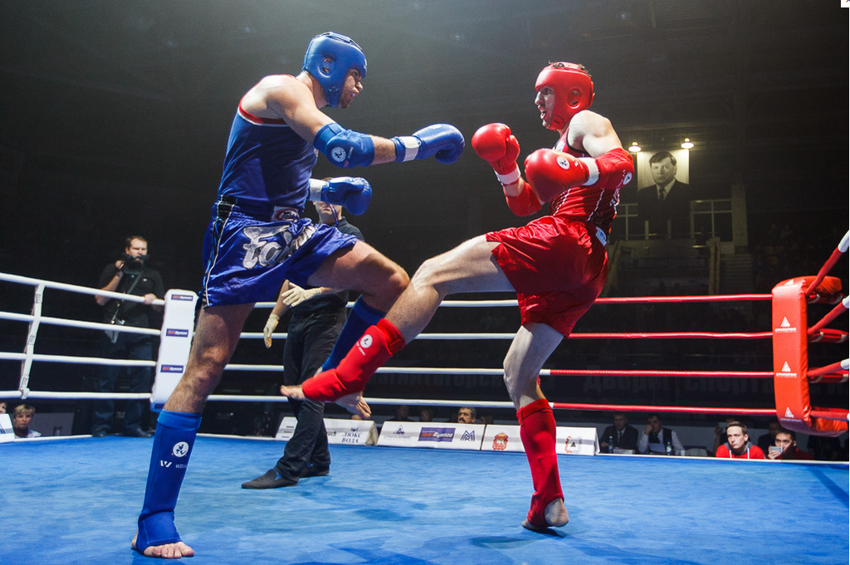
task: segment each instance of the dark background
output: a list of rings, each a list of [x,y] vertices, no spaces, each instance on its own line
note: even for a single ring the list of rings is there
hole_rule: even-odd
[[[239,98],[265,74],[298,73],[309,38],[328,29],[349,35],[363,47],[369,62],[364,92],[348,110],[327,110],[347,128],[385,136],[408,134],[433,122],[454,123],[468,139],[480,125],[497,120],[509,124],[521,142],[523,155],[555,143],[556,135],[542,128],[533,101],[535,76],[549,61],[564,60],[585,64],[596,86],[594,110],[611,119],[625,147],[637,140],[646,150],[676,149],[686,136],[697,145],[691,152],[691,183],[702,197],[728,196],[732,183],[745,184],[750,240],[764,242],[774,225],[790,225],[803,246],[813,244],[812,263],[821,265],[846,230],[848,214],[848,12],[838,1],[734,0],[705,1],[659,0],[540,1],[418,0],[78,1],[25,1],[0,3],[0,272],[94,287],[105,264],[116,259],[129,233],[148,237],[152,264],[161,271],[167,288],[197,289],[201,274],[201,242],[218,184],[229,127]],[[375,195],[369,212],[352,220],[371,243],[411,272],[425,259],[482,232],[525,222],[509,213],[490,168],[468,149],[457,163],[446,167],[431,160],[354,170],[371,181]],[[101,313],[91,298],[50,291],[44,314],[99,320]],[[32,290],[0,282],[0,307],[28,313],[32,302]],[[52,328],[44,327],[45,347],[57,351],[90,348],[91,334],[51,342]],[[5,352],[22,350],[21,326],[5,324],[1,333]],[[2,389],[17,388],[18,363],[1,362]],[[519,317],[507,311],[487,324],[513,332]],[[333,167],[321,156],[315,177],[352,173]],[[499,366],[502,350],[494,353],[491,366]],[[64,386],[79,391],[79,382],[68,381]]]

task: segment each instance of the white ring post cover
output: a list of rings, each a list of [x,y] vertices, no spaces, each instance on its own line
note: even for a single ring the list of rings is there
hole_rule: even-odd
[[[194,325],[195,305],[198,298],[196,293],[190,291],[173,289],[166,292],[163,322],[161,332],[159,353],[156,368],[156,375],[150,399],[152,411],[160,411],[181,379],[188,360]]]

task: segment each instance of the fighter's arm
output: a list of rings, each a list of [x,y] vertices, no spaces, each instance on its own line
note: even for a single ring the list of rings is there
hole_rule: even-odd
[[[293,77],[279,76],[265,78],[243,98],[243,107],[248,111],[246,104],[253,103],[266,108],[280,118],[284,119],[290,127],[322,153],[326,155],[333,164],[345,168],[374,165],[395,161],[401,162],[416,159],[425,159],[433,156],[438,162],[451,163],[459,158],[464,146],[463,135],[455,128],[447,124],[436,124],[420,130],[409,136],[402,136],[389,139],[346,129],[319,110],[316,105],[311,91],[305,84]]]
[[[602,189],[620,189],[630,181],[634,173],[634,165],[631,155],[624,150],[616,133],[607,119],[590,111],[583,111],[576,115],[571,122],[567,141],[570,146],[588,153],[590,157],[576,158],[569,154],[547,149],[540,149],[531,154],[525,161],[526,177],[541,201],[546,202],[551,200],[568,188],[578,186],[593,186]]]

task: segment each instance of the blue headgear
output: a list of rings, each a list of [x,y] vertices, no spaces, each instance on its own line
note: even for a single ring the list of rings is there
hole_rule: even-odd
[[[347,36],[331,32],[326,32],[313,38],[308,47],[301,71],[307,71],[316,78],[323,89],[329,107],[338,107],[342,90],[346,77],[350,69],[355,68],[360,72],[361,77],[365,77],[367,65],[365,55],[359,45]]]

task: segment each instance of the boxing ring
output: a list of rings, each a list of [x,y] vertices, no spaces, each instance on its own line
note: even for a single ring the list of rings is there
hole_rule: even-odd
[[[283,444],[267,438],[237,438],[200,434],[176,510],[178,530],[202,563],[629,563],[846,563],[848,552],[848,463],[719,460],[707,458],[610,455],[560,457],[558,462],[571,524],[544,536],[520,528],[532,489],[525,454],[331,445],[333,464],[330,476],[302,479],[297,487],[264,491],[241,490],[240,483],[261,473],[282,454]],[[0,499],[6,511],[0,519],[0,562],[25,559],[38,563],[132,563],[148,561],[128,547],[141,504],[150,455],[150,441],[129,438],[76,436],[72,438],[44,438],[0,444],[5,478]],[[785,427],[804,433],[835,436],[847,431],[848,409],[810,406],[809,386],[848,380],[847,358],[819,367],[808,366],[808,343],[846,343],[847,331],[825,327],[849,309],[838,279],[827,275],[848,249],[847,234],[817,274],[780,282],[770,294],[673,297],[602,298],[599,303],[771,301],[771,330],[753,333],[678,332],[652,333],[574,333],[569,339],[695,339],[772,340],[773,371],[632,371],[545,369],[540,376],[561,377],[588,376],[773,379],[776,408],[586,404],[553,401],[555,411],[610,411],[777,416]],[[88,330],[110,329],[164,336],[165,330],[144,330],[41,316],[46,289],[138,300],[142,298],[0,273],[0,282],[35,286],[32,314],[0,312],[0,319],[29,324],[24,353],[0,351],[0,362],[21,363],[19,388],[0,392],[2,399],[32,399],[153,398],[150,394],[62,392],[32,389],[31,369],[35,363],[143,365],[161,369],[155,361],[126,361],[35,353],[39,326],[49,324]],[[512,409],[511,402],[369,397],[370,404],[486,407]],[[389,366],[378,372],[501,375],[500,369]],[[424,334],[420,340],[509,340],[514,334]],[[210,402],[286,402],[278,397],[215,394]],[[492,308],[516,306],[510,301],[445,301],[443,307]],[[836,305],[827,315],[809,326],[807,306],[818,302]],[[280,365],[233,365],[227,370],[281,372]],[[244,340],[262,339],[262,332],[243,332]]]

